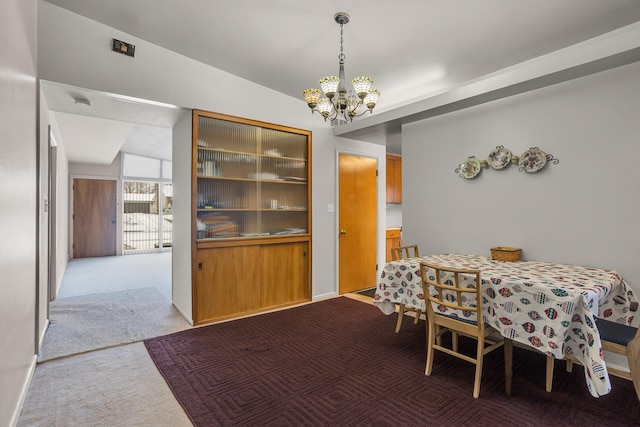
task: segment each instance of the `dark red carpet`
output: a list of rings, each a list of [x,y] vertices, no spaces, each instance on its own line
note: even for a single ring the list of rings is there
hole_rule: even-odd
[[[612,378],[613,392],[598,399],[591,397],[586,388],[582,368],[577,366],[572,373],[565,373],[563,361],[556,363],[553,393],[544,391],[544,355],[516,348],[514,352],[514,381],[512,398],[503,394],[504,385],[502,351],[493,352],[486,357],[479,400],[472,397],[474,367],[470,364],[441,353],[436,353],[432,376],[424,376],[425,354],[424,321],[416,327],[408,317],[400,334],[394,333],[396,315],[386,316],[375,306],[342,297],[281,311],[189,330],[144,341],[149,353],[180,403],[196,426],[522,426],[612,426],[637,425],[640,421],[640,406],[630,381]]]

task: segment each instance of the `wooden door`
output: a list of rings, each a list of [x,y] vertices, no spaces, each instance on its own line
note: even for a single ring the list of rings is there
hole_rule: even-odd
[[[376,235],[377,225],[377,159],[344,154],[339,154],[339,294],[347,293],[375,286],[377,275],[376,267],[377,241]]]
[[[116,195],[116,180],[109,180],[74,179],[73,188],[73,258],[108,256],[116,255],[117,238],[116,211],[117,204]]]

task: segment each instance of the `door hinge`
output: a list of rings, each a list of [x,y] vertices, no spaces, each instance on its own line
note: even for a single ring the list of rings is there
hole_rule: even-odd
[[[199,264],[198,262],[198,270],[201,271],[202,271],[202,267],[203,268],[201,261]]]
[[[379,176],[378,171],[376,168],[376,177],[378,177]]]
[[[376,264],[376,271],[378,271],[378,264]]]

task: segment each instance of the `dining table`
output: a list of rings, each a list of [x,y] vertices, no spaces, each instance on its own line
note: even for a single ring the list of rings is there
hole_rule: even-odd
[[[456,254],[436,254],[387,262],[379,277],[374,297],[374,304],[385,314],[394,313],[396,303],[421,310],[426,310],[420,268],[421,262],[442,266],[481,271],[481,280],[484,321],[495,329],[503,336],[558,359],[563,359],[567,355],[573,356],[584,366],[585,380],[591,396],[598,397],[611,392],[611,384],[604,358],[604,354],[595,318],[603,318],[609,321],[630,325],[638,309],[639,302],[632,289],[623,279],[619,273],[613,270],[548,262],[530,261],[509,262],[493,260],[487,256]],[[476,287],[475,278],[464,276],[470,286]],[[441,313],[447,314],[447,307],[437,307]]]

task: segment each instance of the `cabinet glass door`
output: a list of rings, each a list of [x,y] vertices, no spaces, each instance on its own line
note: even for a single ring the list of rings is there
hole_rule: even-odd
[[[217,239],[296,234],[308,234],[308,205],[309,201],[308,166],[309,135],[261,126],[200,115],[197,121],[196,135],[197,139],[197,239]]]

